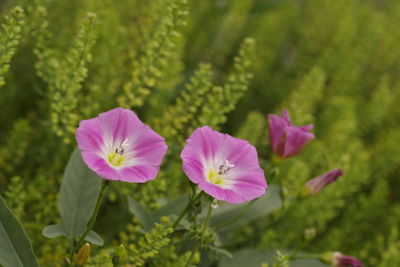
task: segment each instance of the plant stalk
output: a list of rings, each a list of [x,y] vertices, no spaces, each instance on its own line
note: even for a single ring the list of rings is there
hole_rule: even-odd
[[[105,191],[108,186],[108,181],[104,179],[103,178],[102,185],[100,192],[96,201],[95,208],[91,217],[89,221],[88,226],[86,230],[79,240],[70,252],[70,256],[69,258],[72,264],[73,264],[74,260],[73,255],[74,257],[75,252],[82,246],[84,242],[86,237],[92,229],[95,223],[104,195]]]
[[[208,208],[206,220],[204,222],[203,226],[201,230],[201,235],[204,233],[211,218],[212,208],[212,204],[211,202]],[[189,267],[192,260],[196,252],[199,250],[200,246],[200,242],[197,242],[196,246],[195,247],[192,251],[187,262],[186,261],[185,267]]]
[[[202,195],[203,192],[202,191],[195,195],[189,200],[187,204],[173,224],[172,227],[174,229],[176,228],[185,215],[189,210],[193,203],[199,199]]]

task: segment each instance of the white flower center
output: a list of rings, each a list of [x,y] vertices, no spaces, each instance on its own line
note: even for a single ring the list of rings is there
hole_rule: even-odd
[[[228,162],[230,161],[226,160],[225,161],[225,162],[219,165],[217,169],[218,170],[216,170],[212,168],[209,170],[208,171],[206,177],[209,182],[218,185],[222,185],[227,181],[224,178],[229,171],[230,170],[235,167],[235,165]]]
[[[129,139],[126,139],[118,146],[112,149],[113,150],[109,152],[107,156],[108,161],[112,166],[117,167],[121,167],[124,163],[126,159],[126,150],[129,145],[128,140]]]

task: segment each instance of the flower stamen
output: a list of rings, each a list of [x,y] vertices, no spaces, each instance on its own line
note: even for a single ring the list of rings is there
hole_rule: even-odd
[[[218,169],[218,174],[223,175],[227,173],[228,171],[234,167],[236,166],[234,164],[230,164],[228,160],[225,160],[225,163],[221,164]]]
[[[213,169],[209,170],[207,174],[207,180],[212,183],[217,185],[221,185],[225,183],[224,175],[226,175],[228,171],[232,169],[235,165],[228,162],[230,161],[226,160],[224,161],[226,162],[220,165],[219,164],[218,171],[217,171]]]
[[[113,153],[109,153],[107,158],[110,164],[115,167],[119,167],[122,166],[125,160],[125,148],[129,145],[128,140],[129,139],[126,139],[117,147]]]

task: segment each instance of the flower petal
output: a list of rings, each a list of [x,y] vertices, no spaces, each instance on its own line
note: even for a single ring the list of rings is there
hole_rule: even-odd
[[[144,165],[159,166],[161,163],[168,149],[164,139],[154,131],[148,126],[142,123],[134,133],[128,137],[129,142],[131,143],[128,149],[128,153],[131,151],[134,158],[135,165]]]
[[[102,127],[98,118],[94,118],[87,120],[82,120],[79,125],[79,127],[76,132],[76,139],[80,150],[85,151],[96,151],[101,152],[102,147],[104,142],[104,137]]]
[[[120,179],[121,181],[138,183],[142,183],[146,182],[155,178],[159,170],[159,167],[147,166],[131,166],[133,167],[128,167],[120,169],[119,171]]]
[[[268,115],[269,127],[269,135],[272,148],[274,152],[278,150],[278,149],[282,134],[283,134],[285,127],[289,126],[288,122],[284,119],[280,118],[280,117],[273,114],[269,114],[271,115]]]
[[[308,142],[309,142],[316,137],[311,133],[302,130],[297,127],[291,126],[293,127],[286,127],[285,130],[286,137],[284,146],[283,157],[287,158],[297,154],[306,146]]]
[[[195,151],[200,154],[201,157],[206,158],[215,158],[220,144],[221,144],[224,138],[224,135],[212,129],[208,125],[200,128],[196,129],[187,141],[188,145],[192,146]]]
[[[267,186],[263,170],[260,168],[256,148],[246,141],[216,131],[207,126],[194,130],[181,153],[181,157],[183,161],[183,170],[192,182],[198,184],[201,189],[208,194],[219,200],[234,204],[245,202],[263,195]],[[206,176],[209,171],[216,172],[220,169],[222,165],[227,168],[226,172],[218,173],[221,183],[214,183],[209,181]]]
[[[107,179],[131,182],[145,182],[149,180],[154,179],[158,172],[161,162],[167,151],[167,146],[163,138],[142,122],[133,111],[126,109],[116,108],[105,113],[101,113],[98,117],[80,122],[80,126],[77,130],[76,138],[84,160],[88,167],[94,171],[100,176]],[[119,164],[110,163],[108,157],[117,150],[121,151]]]

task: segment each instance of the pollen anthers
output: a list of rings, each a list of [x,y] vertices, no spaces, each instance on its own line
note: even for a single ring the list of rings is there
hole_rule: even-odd
[[[107,158],[109,163],[113,166],[116,167],[120,167],[124,164],[126,157],[126,149],[129,144],[128,141],[128,139],[126,139],[114,150],[110,153],[109,153]]]
[[[228,171],[234,167],[235,167],[235,165],[228,162],[230,161],[226,160],[225,161],[225,162],[219,165],[217,169],[218,170],[213,169],[209,170],[207,174],[207,180],[212,183],[217,185],[221,185],[225,183],[224,177],[228,172]]]

